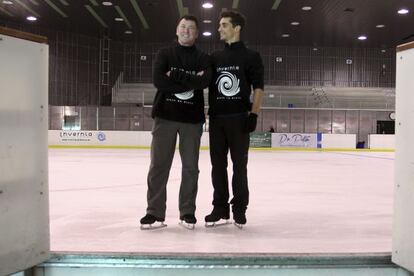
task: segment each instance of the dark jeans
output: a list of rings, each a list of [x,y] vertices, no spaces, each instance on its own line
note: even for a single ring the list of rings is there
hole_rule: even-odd
[[[220,117],[210,118],[209,132],[210,146],[210,154],[212,166],[212,180],[214,189],[213,202],[214,207],[218,209],[228,208],[229,204],[229,190],[227,168],[228,164],[227,157],[229,150],[233,166],[232,188],[233,194],[233,198],[230,203],[233,205],[233,212],[245,212],[249,201],[249,195],[247,175],[248,151],[250,138],[249,133],[245,131],[247,117],[243,115],[232,117]]]

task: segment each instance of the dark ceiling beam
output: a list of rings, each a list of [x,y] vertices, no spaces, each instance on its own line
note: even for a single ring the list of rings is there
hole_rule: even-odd
[[[282,0],[275,0],[273,5],[271,9],[273,10],[277,10]]]
[[[149,26],[138,4],[135,0],[130,0],[130,2],[138,16],[144,28],[145,29],[149,29]]]
[[[60,0],[61,3],[66,6],[69,6],[69,3],[68,2],[64,0]]]
[[[189,9],[186,7],[184,7],[182,0],[176,0],[177,6],[179,12],[179,16],[180,18],[185,15],[189,13]]]
[[[16,3],[26,10],[30,12],[33,16],[34,15],[39,18],[40,16],[37,12],[32,9],[27,5],[19,0],[14,0],[15,2]]]
[[[35,0],[30,0],[30,1],[33,5],[37,6],[40,4]]]
[[[115,8],[118,13],[124,21],[127,26],[131,29],[132,29],[132,25],[130,23],[128,19],[125,15],[121,9],[117,4],[115,7]]]
[[[7,15],[11,17],[14,17],[14,15],[1,7],[0,8],[0,12],[2,12]]]
[[[96,7],[99,6],[99,5],[96,0],[89,0],[92,5]]]
[[[62,16],[62,17],[67,18],[68,16],[61,10],[50,0],[44,0],[49,6]]]
[[[87,5],[85,5],[85,7],[92,15],[104,28],[108,28],[108,26],[102,19],[93,9],[91,6]]]

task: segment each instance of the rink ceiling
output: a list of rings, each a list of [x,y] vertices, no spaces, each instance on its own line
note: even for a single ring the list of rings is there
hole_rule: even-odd
[[[211,1],[215,7],[207,11],[200,6],[204,2],[200,0],[175,0],[113,1],[113,6],[109,7],[102,5],[101,1],[56,1],[51,4],[47,1],[35,1],[21,0],[12,5],[0,4],[0,22],[19,24],[24,24],[30,27],[51,28],[62,32],[77,33],[94,36],[103,33],[109,34],[114,40],[135,40],[145,42],[161,42],[170,41],[175,38],[175,26],[178,18],[187,13],[195,14],[200,20],[209,19],[212,23],[200,23],[201,31],[212,31],[212,37],[199,39],[204,42],[217,41],[217,20],[221,11],[225,9],[235,9],[245,14],[248,19],[248,23],[246,27],[246,40],[253,44],[258,43],[297,46],[390,48],[402,43],[412,41],[414,37],[411,27],[414,23],[412,16],[396,16],[397,10],[404,7],[413,10],[414,4],[407,0],[382,1],[370,0],[359,1],[325,0],[310,1],[270,0],[253,1],[247,0],[231,0]],[[25,19],[28,12],[40,19],[34,24],[28,24]],[[369,39],[362,43],[355,39],[362,34],[367,35]],[[115,22],[114,17],[120,17],[121,13],[126,20],[122,22]],[[307,12],[300,9],[306,5],[311,6],[313,10]],[[290,37],[286,39],[281,37],[282,33],[291,33]],[[378,24],[384,24],[386,28],[380,29],[374,28]],[[289,25],[293,21],[300,22],[299,26]],[[124,30],[131,30],[132,34],[126,35]],[[375,15],[371,12],[375,8]]]

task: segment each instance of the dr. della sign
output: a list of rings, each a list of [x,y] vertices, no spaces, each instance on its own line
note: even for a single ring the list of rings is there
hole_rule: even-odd
[[[272,147],[288,147],[309,148],[317,148],[317,134],[294,133],[273,133],[272,138]]]

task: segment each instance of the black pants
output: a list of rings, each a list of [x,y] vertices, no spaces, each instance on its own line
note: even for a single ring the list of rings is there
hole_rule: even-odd
[[[227,157],[229,150],[233,166],[232,188],[233,194],[233,198],[230,203],[233,205],[233,212],[245,212],[249,201],[249,195],[247,175],[248,151],[250,138],[249,133],[245,131],[247,117],[243,115],[235,117],[220,117],[210,118],[209,132],[210,146],[210,154],[212,166],[212,180],[214,189],[213,202],[214,208],[222,209],[223,208],[228,209],[229,205],[229,190],[227,168],[228,164]]]

